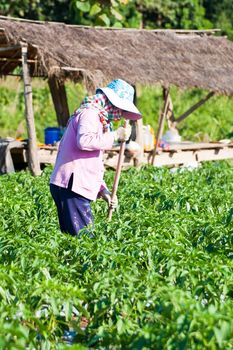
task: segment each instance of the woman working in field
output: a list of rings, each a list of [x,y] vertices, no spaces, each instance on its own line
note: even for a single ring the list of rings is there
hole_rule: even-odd
[[[117,198],[111,198],[111,194],[103,180],[104,169],[103,162],[103,151],[112,147],[114,141],[128,141],[131,131],[130,125],[126,128],[120,127],[113,132],[111,125],[111,121],[119,120],[122,118],[134,120],[141,118],[141,114],[133,103],[134,91],[133,87],[123,80],[119,79],[113,81],[105,87],[97,89],[95,95],[86,97],[70,119],[65,132],[60,143],[54,170],[51,176],[50,183],[50,191],[57,207],[59,222],[61,231],[69,233],[76,236],[82,228],[93,223],[93,218],[90,203],[98,198],[104,199],[110,207],[115,208],[117,205]]]

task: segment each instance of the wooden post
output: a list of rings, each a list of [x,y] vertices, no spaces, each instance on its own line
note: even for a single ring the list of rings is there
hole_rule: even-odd
[[[69,110],[66,93],[64,82],[60,81],[54,76],[53,76],[48,79],[48,82],[53,101],[53,103],[55,108],[58,124],[59,126],[64,127],[65,127],[69,118],[70,114],[69,115]]]
[[[168,104],[166,116],[168,125],[169,130],[170,129],[174,127],[174,123],[175,117],[174,119],[173,105],[170,93],[168,96]],[[164,90],[164,95],[165,93],[165,88]]]
[[[190,108],[184,113],[176,119],[174,121],[174,125],[177,126],[175,125],[179,123],[186,118],[198,108],[202,105],[209,99],[213,96],[214,96],[214,92],[209,92],[207,96],[202,99]]]
[[[140,119],[136,121],[136,140],[135,140],[140,146],[140,151],[139,151],[134,163],[135,166],[138,166],[143,163],[144,153],[144,147],[143,130],[143,123],[142,119]]]
[[[137,155],[137,156],[134,161],[134,165],[137,166],[141,166],[139,165],[143,163],[144,153],[144,148],[143,129],[143,122],[142,118],[138,120],[137,119],[135,123],[136,125],[136,135],[135,142],[137,142],[140,146],[140,150]],[[131,85],[134,87],[134,104],[137,105],[137,90],[135,85]]]
[[[32,100],[32,92],[31,79],[29,73],[27,58],[28,49],[27,44],[24,43],[21,45],[22,59],[23,78],[24,84],[25,110],[26,119],[28,135],[28,162],[29,168],[31,172],[35,177],[41,174],[40,164],[39,161],[37,149],[37,145],[35,125],[34,118]]]
[[[125,147],[126,142],[124,141],[122,141],[120,147],[116,171],[114,179],[113,187],[112,189],[111,198],[114,199],[116,195],[120,178],[121,170],[123,162]],[[108,216],[108,221],[111,221],[113,212],[113,208],[111,207],[109,207]],[[129,120],[126,120],[125,123],[124,127],[126,128],[129,122]]]
[[[159,124],[156,136],[156,143],[153,151],[151,164],[153,165],[155,156],[156,155],[159,144],[162,134],[164,126],[164,121],[166,117],[169,101],[169,89],[165,88],[163,88],[164,90],[164,104],[162,112],[160,115],[159,120]]]

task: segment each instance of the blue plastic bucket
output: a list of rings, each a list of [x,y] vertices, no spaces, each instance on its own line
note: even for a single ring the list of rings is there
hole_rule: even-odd
[[[44,132],[45,144],[53,144],[61,139],[61,132],[60,128],[56,127],[49,127],[45,129],[44,128]]]

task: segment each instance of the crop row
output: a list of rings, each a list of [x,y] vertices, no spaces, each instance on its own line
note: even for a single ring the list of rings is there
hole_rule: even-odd
[[[180,170],[172,174],[169,169],[148,167],[123,171],[119,188],[119,209],[115,212],[111,223],[107,222],[105,202],[99,201],[92,204],[96,224],[91,233],[84,231],[80,238],[71,237],[59,231],[55,207],[50,196],[48,184],[51,168],[46,168],[40,178],[33,178],[26,172],[0,176],[0,349],[81,349],[163,349],[174,350],[233,349],[233,249],[233,170],[227,162],[207,163],[195,171]],[[105,177],[110,187],[114,173],[108,170]],[[64,336],[68,330],[74,335],[69,345]]]

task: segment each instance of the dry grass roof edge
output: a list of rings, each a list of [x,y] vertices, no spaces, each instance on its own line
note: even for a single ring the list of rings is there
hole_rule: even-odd
[[[224,37],[209,35],[215,31],[187,31],[124,29],[114,29],[67,25],[63,23],[28,21],[5,18],[0,16],[0,50],[6,46],[17,45],[23,42],[28,44],[30,65],[32,75],[50,76],[55,75],[61,79],[69,78],[75,81],[83,80],[87,87],[95,87],[100,86],[115,78],[122,78],[133,84],[161,84],[165,86],[175,85],[181,88],[200,88],[212,91],[220,94],[233,95],[233,43]],[[16,66],[20,64],[21,50],[12,48],[12,50],[0,51],[0,74],[5,75],[13,71]]]

